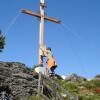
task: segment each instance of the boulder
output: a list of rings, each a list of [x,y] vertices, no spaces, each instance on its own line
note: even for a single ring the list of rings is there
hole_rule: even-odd
[[[35,90],[37,89],[37,85],[36,81],[37,83],[36,79],[34,79],[32,72],[27,66],[24,66],[26,65],[18,62],[0,62],[0,87],[9,87],[9,88],[11,92],[10,94],[12,95],[13,100],[26,100],[26,97],[27,99],[30,95],[34,95],[36,94]]]

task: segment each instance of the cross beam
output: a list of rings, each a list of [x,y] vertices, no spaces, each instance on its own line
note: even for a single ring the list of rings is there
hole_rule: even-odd
[[[23,9],[21,12],[26,14],[40,18],[41,18],[41,15],[39,13],[33,12],[29,10]],[[60,24],[61,22],[61,21],[54,18],[48,17],[49,16],[44,16],[44,19],[50,21]]]
[[[29,10],[24,9],[20,11],[23,13],[33,16],[40,18],[40,29],[39,42],[40,47],[42,45],[43,47],[44,43],[44,20],[46,20],[59,24],[61,23],[61,21],[57,19],[49,17],[44,15],[44,9],[46,6],[44,2],[46,0],[40,0],[40,13],[33,12]],[[39,47],[39,64],[43,64],[43,52]]]

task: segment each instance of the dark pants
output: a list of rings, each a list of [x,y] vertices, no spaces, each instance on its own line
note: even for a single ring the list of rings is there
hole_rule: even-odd
[[[53,65],[50,69],[53,74],[54,72],[54,71],[57,66],[56,64],[54,67]]]

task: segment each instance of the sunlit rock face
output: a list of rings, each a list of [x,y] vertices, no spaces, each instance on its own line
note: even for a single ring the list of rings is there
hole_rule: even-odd
[[[25,100],[28,96],[33,95],[35,94],[35,90],[34,79],[31,71],[28,67],[24,66],[26,65],[21,63],[15,62],[0,62],[0,88],[2,88],[2,89],[1,93],[3,90],[3,86],[4,88],[6,87],[8,88],[9,87],[10,94],[12,95],[13,99],[14,100]]]

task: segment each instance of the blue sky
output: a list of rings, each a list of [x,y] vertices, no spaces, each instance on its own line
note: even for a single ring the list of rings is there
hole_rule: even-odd
[[[51,22],[46,21],[45,24],[45,45],[51,47],[58,64],[58,68],[56,69],[56,73],[63,75],[67,75],[71,73],[75,73],[82,76],[89,78],[93,78],[96,74],[100,74],[100,44],[99,46],[100,40],[100,0],[45,0],[48,6],[45,10],[48,16],[54,17],[57,18],[61,20],[63,24],[59,25]],[[25,63],[27,66],[31,67],[36,64],[38,63],[38,56],[39,26],[39,20],[36,18],[24,14],[20,14],[16,21],[9,30],[6,35],[6,43],[4,51],[0,54],[0,61],[19,62]],[[7,29],[12,20],[15,18],[19,11],[23,8],[29,9],[30,10],[39,12],[39,0],[0,0],[0,29],[5,33]]]

